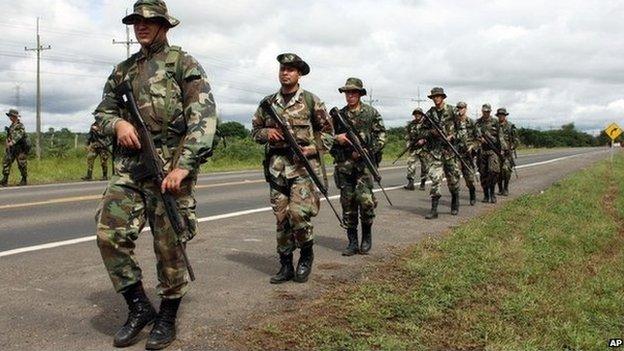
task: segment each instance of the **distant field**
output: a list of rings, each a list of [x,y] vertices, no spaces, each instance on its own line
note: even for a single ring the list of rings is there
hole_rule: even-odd
[[[624,208],[624,156],[619,154],[611,165],[607,160],[557,183],[541,194],[522,196],[487,215],[473,220],[453,230],[441,239],[424,240],[410,249],[402,257],[373,270],[359,283],[332,290],[321,298],[288,315],[258,323],[243,341],[243,348],[256,349],[377,350],[605,350],[609,338],[621,338],[624,328]]]

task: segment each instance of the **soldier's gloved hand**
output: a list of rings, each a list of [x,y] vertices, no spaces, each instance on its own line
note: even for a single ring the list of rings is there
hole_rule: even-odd
[[[129,149],[140,149],[141,145],[139,139],[138,134],[134,126],[127,121],[121,120],[115,124],[115,133],[117,137],[118,143],[122,146]]]
[[[184,179],[189,175],[189,171],[184,169],[179,168],[175,168],[166,176],[161,185],[161,189],[162,193],[168,192],[176,194],[180,192],[181,188],[181,184]]]
[[[269,130],[268,128],[268,138],[270,143],[276,143],[284,140],[284,138],[280,130],[274,128],[270,128]]]

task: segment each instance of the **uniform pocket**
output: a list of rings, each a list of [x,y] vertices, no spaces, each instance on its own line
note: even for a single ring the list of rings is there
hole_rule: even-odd
[[[294,136],[298,143],[306,146],[313,143],[313,135],[311,123],[308,119],[295,119],[291,121],[291,125],[293,132]]]

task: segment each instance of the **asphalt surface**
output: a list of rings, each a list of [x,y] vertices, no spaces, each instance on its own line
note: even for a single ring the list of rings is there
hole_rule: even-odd
[[[94,214],[100,198],[106,186],[106,182],[91,182],[9,188],[0,190],[0,252],[18,248],[84,237],[95,234]],[[198,179],[197,200],[198,218],[209,217],[260,208],[268,206],[268,188],[259,171],[203,175]],[[553,151],[539,154],[519,155],[518,166],[567,156],[579,153],[594,152],[594,149],[570,149]],[[397,186],[405,182],[405,170],[403,166],[382,169],[384,187]],[[330,186],[332,195],[337,194],[335,186]],[[335,200],[336,207],[340,204]],[[381,196],[379,201],[385,201]]]
[[[278,261],[275,252],[274,218],[270,211],[263,210],[236,216],[205,217],[268,207],[268,190],[258,172],[207,175],[200,178],[198,194],[200,220],[199,233],[187,248],[197,276],[183,302],[179,315],[178,340],[168,349],[197,350],[249,349],[238,343],[248,327],[262,323],[268,318],[288,318],[288,313],[300,310],[324,292],[342,284],[356,283],[381,261],[392,259],[397,251],[428,236],[439,236],[465,221],[504,205],[508,201],[524,193],[538,193],[567,175],[607,157],[610,153],[605,149],[551,150],[542,154],[521,156],[518,163],[520,178],[512,180],[510,197],[500,197],[497,205],[479,203],[475,206],[467,206],[467,193],[462,191],[459,217],[449,215],[450,198],[444,188],[439,220],[428,221],[423,218],[430,205],[426,192],[397,190],[388,192],[396,205],[390,208],[379,195],[378,216],[374,224],[373,249],[370,254],[345,258],[339,254],[346,244],[345,236],[325,203],[315,221],[315,269],[307,284],[289,283],[277,286],[268,284],[268,278],[278,270]],[[114,292],[94,241],[4,256],[0,255],[0,323],[0,350],[112,350],[112,335],[127,317],[123,299]],[[6,241],[15,234],[11,247],[22,247],[94,234],[93,213],[105,183],[87,183],[0,190],[1,242],[8,248]],[[144,273],[144,285],[155,303],[155,262],[150,235],[142,235],[137,241],[136,254]],[[403,167],[383,171],[385,185],[390,188],[404,184]],[[64,202],[83,196],[96,196],[91,200]],[[145,334],[140,342],[129,350],[143,350]],[[56,203],[31,205],[47,201]]]

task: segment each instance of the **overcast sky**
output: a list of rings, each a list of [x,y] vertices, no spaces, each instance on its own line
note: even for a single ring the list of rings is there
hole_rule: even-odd
[[[361,77],[389,127],[404,125],[415,106],[419,87],[424,108],[432,105],[426,96],[433,86],[444,86],[451,104],[461,100],[468,102],[472,117],[480,105],[488,101],[494,108],[505,106],[510,113],[510,120],[520,127],[548,129],[572,122],[580,129],[594,132],[615,121],[624,127],[624,39],[624,1],[446,1],[442,0],[346,1],[168,0],[169,11],[182,22],[169,33],[170,43],[181,46],[198,59],[208,73],[221,117],[225,120],[236,120],[249,126],[251,116],[261,98],[278,90],[276,56],[283,52],[296,52],[311,65],[311,73],[302,80],[302,85],[325,101],[328,107],[345,104],[337,89],[350,76]],[[120,23],[126,8],[132,9],[132,0],[22,0],[1,2],[0,81],[0,108],[4,110],[17,105],[16,85],[21,84],[19,106],[27,129],[35,130],[36,61],[34,52],[25,52],[24,46],[35,47],[35,24],[37,15],[41,17],[42,44],[53,46],[42,54],[43,109],[42,116],[44,129],[67,127],[74,131],[86,131],[92,119],[91,113],[100,100],[103,84],[115,64],[126,57],[125,46],[112,44],[112,39],[125,40],[125,27]]]

